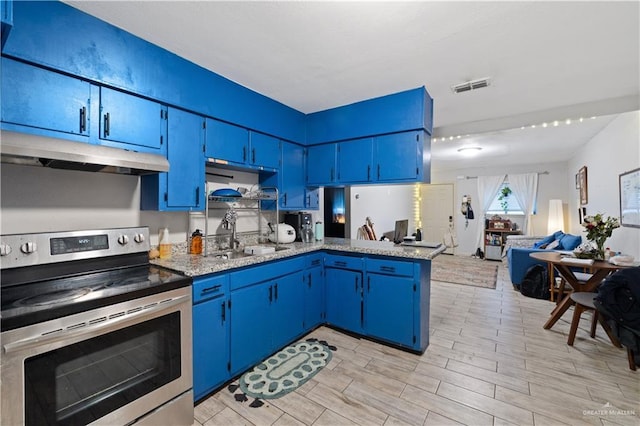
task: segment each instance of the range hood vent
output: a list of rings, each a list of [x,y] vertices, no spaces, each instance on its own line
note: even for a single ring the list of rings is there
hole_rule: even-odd
[[[7,131],[2,131],[0,145],[1,160],[5,163],[9,163],[63,169],[138,175],[166,172],[169,170],[169,163],[165,157],[157,154],[135,152],[122,149],[60,139]]]
[[[490,84],[490,78],[485,78],[469,81],[451,86],[452,91],[455,93],[460,93],[478,89],[488,87]]]

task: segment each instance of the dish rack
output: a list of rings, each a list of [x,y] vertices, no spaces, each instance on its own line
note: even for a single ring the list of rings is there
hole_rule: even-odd
[[[203,249],[203,256],[208,256],[208,245],[206,242],[209,235],[209,228],[208,211],[218,209],[227,209],[231,207],[235,210],[245,210],[256,211],[258,215],[258,234],[262,236],[262,221],[260,218],[264,203],[273,203],[275,209],[276,221],[275,228],[276,236],[278,235],[279,209],[279,192],[277,187],[264,187],[244,194],[240,196],[217,196],[209,195],[210,191],[209,184],[206,185],[205,214],[204,235],[205,243]],[[276,241],[276,247],[280,244]]]

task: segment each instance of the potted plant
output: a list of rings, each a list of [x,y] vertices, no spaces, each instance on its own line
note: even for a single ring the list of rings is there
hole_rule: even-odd
[[[508,186],[504,186],[501,190],[498,199],[502,208],[506,214],[508,210],[508,198],[512,191]]]

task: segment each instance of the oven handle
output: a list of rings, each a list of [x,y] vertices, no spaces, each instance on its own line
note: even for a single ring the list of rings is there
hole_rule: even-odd
[[[156,313],[186,302],[190,297],[190,295],[183,295],[153,305],[148,307],[144,307],[134,312],[128,313],[112,319],[105,320],[95,324],[73,329],[62,330],[48,334],[31,337],[21,340],[3,345],[4,353],[10,353],[52,343],[59,340],[77,337],[89,334],[95,334],[97,330],[101,332],[111,329],[116,329],[118,325],[124,322],[128,322],[134,319]]]

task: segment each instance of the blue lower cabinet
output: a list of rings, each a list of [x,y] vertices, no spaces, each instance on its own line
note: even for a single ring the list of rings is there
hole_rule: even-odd
[[[414,297],[416,286],[413,277],[400,277],[369,273],[366,278],[364,302],[364,326],[367,335],[410,347],[415,344],[414,323]]]
[[[303,279],[304,283],[304,330],[308,331],[323,323],[325,319],[325,282],[321,256],[310,259],[311,265],[305,270]],[[317,261],[316,265],[312,264]]]
[[[304,294],[303,279],[303,272],[299,271],[276,279],[272,281],[273,295],[270,318],[271,326],[271,352],[277,351],[296,337],[303,333],[304,309],[303,298]]]
[[[230,312],[231,316],[230,347],[231,368],[230,372],[232,376],[242,372],[264,358],[271,352],[271,324],[270,320],[271,304],[273,297],[273,290],[271,282],[265,282],[233,291],[231,295],[231,307]]]
[[[326,323],[336,326],[352,332],[363,334],[362,319],[362,306],[363,302],[362,287],[362,272],[357,271],[333,268],[326,268],[325,273],[326,303]]]
[[[229,357],[229,329],[227,275],[211,278],[195,278],[193,285],[194,294],[193,319],[193,377],[194,399],[198,400],[214,390],[230,378],[228,369]]]

